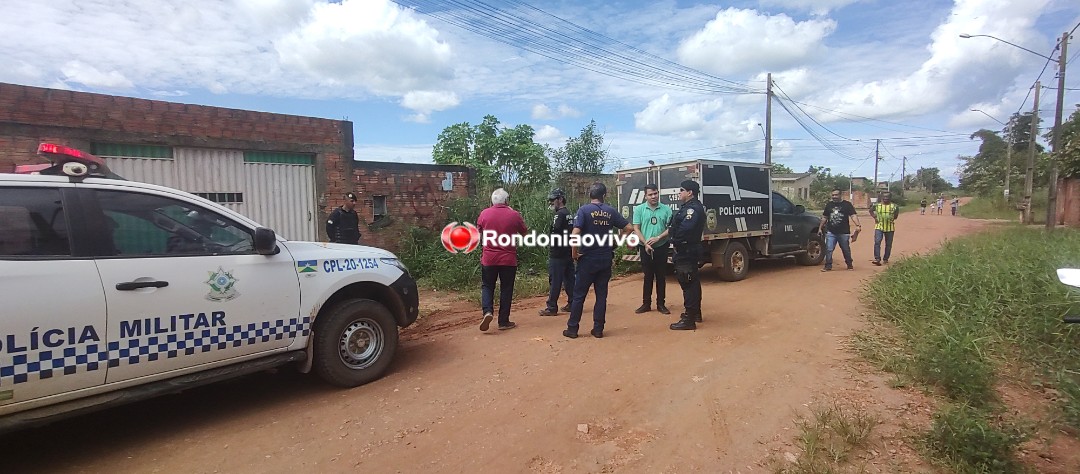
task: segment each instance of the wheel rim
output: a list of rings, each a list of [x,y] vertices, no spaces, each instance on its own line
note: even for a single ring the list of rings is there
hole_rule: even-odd
[[[822,246],[820,242],[816,240],[811,240],[807,247],[807,254],[810,259],[816,259],[820,255],[822,250]]]
[[[373,321],[369,319],[362,319],[353,322],[342,331],[339,341],[339,356],[344,364],[351,369],[364,369],[375,363],[382,351],[385,343],[385,339],[381,328]]]
[[[733,273],[738,274],[742,273],[744,269],[745,263],[745,255],[741,251],[737,251],[732,253],[730,261]]]

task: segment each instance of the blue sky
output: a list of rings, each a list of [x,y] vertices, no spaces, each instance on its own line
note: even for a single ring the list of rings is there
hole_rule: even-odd
[[[396,3],[385,0],[4,0],[0,10],[0,82],[347,120],[354,122],[357,160],[429,162],[432,145],[445,126],[461,122],[478,123],[489,113],[508,126],[530,124],[537,132],[536,140],[557,147],[595,119],[612,156],[623,166],[697,158],[762,162],[765,74],[769,72],[788,99],[785,103],[813,133],[808,132],[779,104],[773,103],[774,160],[801,172],[811,165],[829,166],[836,173],[872,176],[874,141],[882,139],[879,177],[898,179],[902,156],[908,157],[908,170],[934,166],[955,183],[956,156],[975,154],[979,143],[967,137],[978,128],[1003,128],[974,107],[1004,122],[1014,111],[1031,109],[1030,87],[1042,71],[1043,86],[1056,87],[1055,65],[1035,55],[985,37],[961,39],[959,33],[992,35],[1052,57],[1057,38],[1080,23],[1080,4],[1074,0],[979,0],[933,1],[841,0],[770,0],[729,2],[548,0],[524,4],[515,0],[402,0]],[[714,89],[705,93],[674,85],[658,85],[612,72],[621,58],[695,78],[706,77]],[[493,16],[511,20],[522,36],[508,44],[444,20],[489,30]],[[543,56],[520,46],[543,43],[545,33],[566,40]],[[1053,123],[1054,89],[1043,89],[1041,115],[1047,126]],[[1065,87],[1080,89],[1080,71],[1072,67]],[[1080,91],[1066,91],[1066,115],[1080,99]],[[583,47],[591,53],[589,70],[579,67]],[[726,84],[751,93],[725,93],[715,84]],[[1068,56],[1080,54],[1074,38]],[[494,8],[481,17],[477,8]]]

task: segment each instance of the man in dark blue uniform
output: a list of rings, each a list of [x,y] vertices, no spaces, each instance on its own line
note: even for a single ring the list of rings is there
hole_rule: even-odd
[[[559,313],[558,300],[561,291],[565,290],[567,297],[567,304],[562,308],[562,312],[569,312],[575,281],[574,262],[571,258],[571,250],[569,245],[558,245],[552,244],[549,248],[548,270],[549,274],[549,295],[545,309],[539,312],[540,316],[555,316]],[[549,209],[555,211],[549,234],[567,238],[572,231],[574,217],[565,206],[566,196],[562,189],[556,188],[551,191],[547,197]]]
[[[335,208],[331,213],[326,224],[326,231],[329,242],[358,245],[361,235],[359,228],[360,219],[355,209],[357,198],[356,194],[352,192],[348,192],[344,194],[345,201],[342,206]]]
[[[673,261],[677,278],[683,291],[685,313],[681,313],[679,322],[670,325],[671,330],[696,330],[696,323],[702,321],[701,310],[701,286],[698,273],[699,265],[703,255],[703,249],[701,242],[706,219],[704,207],[699,199],[700,189],[698,183],[692,180],[687,180],[680,183],[679,199],[682,204],[679,210],[672,219],[669,234],[674,245],[675,253]]]
[[[591,285],[596,291],[593,313],[594,324],[590,334],[596,338],[602,338],[606,319],[606,304],[609,281],[611,277],[614,252],[610,237],[601,237],[610,234],[612,229],[621,229],[623,236],[634,232],[632,225],[613,207],[604,203],[607,191],[605,184],[597,182],[591,185],[588,192],[591,202],[580,207],[574,219],[574,226],[572,234],[580,236],[582,246],[572,246],[572,258],[577,261],[577,272],[567,329],[562,332],[565,337],[576,338],[585,300]]]

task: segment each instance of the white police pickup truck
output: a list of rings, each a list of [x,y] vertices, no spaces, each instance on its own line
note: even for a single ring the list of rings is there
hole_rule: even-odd
[[[390,365],[398,343],[398,328],[412,324],[418,316],[418,288],[406,269],[392,253],[371,247],[287,241],[232,210],[185,192],[159,186],[98,176],[111,176],[100,158],[62,146],[43,143],[38,151],[55,163],[51,166],[32,165],[0,178],[0,431],[47,422],[63,416],[99,409],[290,363],[303,372],[313,371],[331,384],[350,388],[379,378]]]

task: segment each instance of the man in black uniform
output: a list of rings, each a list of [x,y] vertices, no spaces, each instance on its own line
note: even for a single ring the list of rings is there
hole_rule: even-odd
[[[343,205],[333,210],[328,219],[326,225],[326,233],[330,242],[348,244],[359,245],[361,234],[359,230],[359,217],[355,210],[357,199],[356,193],[349,192],[344,195],[345,201]]]
[[[683,291],[685,312],[681,314],[678,322],[670,325],[671,330],[696,330],[696,323],[702,321],[701,310],[701,287],[698,275],[699,262],[702,258],[703,252],[701,241],[706,219],[704,207],[699,199],[700,188],[697,182],[689,179],[680,183],[679,199],[682,203],[679,210],[672,219],[669,234],[674,245],[675,253],[673,259],[676,275]]]
[[[559,310],[557,303],[561,291],[565,291],[567,298],[567,303],[560,311],[569,312],[575,284],[575,266],[571,256],[571,250],[569,245],[558,245],[552,244],[549,248],[548,270],[549,274],[549,295],[545,309],[538,312],[542,316],[554,316],[558,314]],[[573,217],[565,206],[566,198],[563,190],[556,188],[551,191],[547,197],[550,209],[555,211],[550,230],[551,235],[558,235],[564,238],[569,236],[574,226]]]

